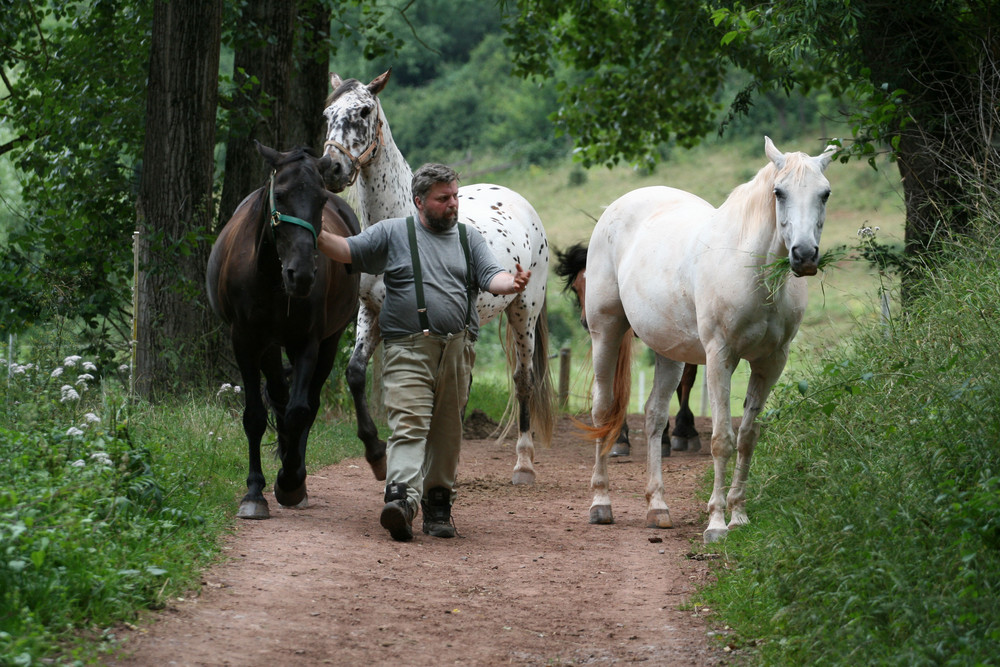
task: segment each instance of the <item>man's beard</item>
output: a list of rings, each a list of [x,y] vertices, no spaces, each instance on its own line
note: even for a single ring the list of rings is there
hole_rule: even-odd
[[[425,214],[428,227],[433,230],[439,232],[447,231],[456,225],[457,221],[457,211],[455,214],[436,217],[429,214]]]

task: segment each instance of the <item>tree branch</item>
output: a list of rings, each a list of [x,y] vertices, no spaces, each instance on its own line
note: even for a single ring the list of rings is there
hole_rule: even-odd
[[[17,143],[25,141],[29,139],[29,135],[23,134],[3,144],[0,144],[0,156],[10,151],[14,148]]]

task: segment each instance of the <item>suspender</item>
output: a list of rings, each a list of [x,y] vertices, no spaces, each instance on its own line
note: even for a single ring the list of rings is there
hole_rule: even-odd
[[[417,245],[415,222],[413,216],[408,216],[406,220],[410,248],[419,323],[424,335],[429,335],[429,324],[424,296],[422,272]],[[467,309],[465,321],[466,328],[470,325],[472,308],[472,262],[466,226],[464,223],[458,223],[459,237],[466,261],[466,273],[465,277],[467,301]]]

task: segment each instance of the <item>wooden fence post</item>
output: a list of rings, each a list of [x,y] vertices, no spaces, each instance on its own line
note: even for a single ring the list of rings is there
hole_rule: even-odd
[[[571,351],[569,347],[564,347],[560,349],[559,357],[560,361],[559,374],[558,400],[560,408],[564,410],[568,407]]]

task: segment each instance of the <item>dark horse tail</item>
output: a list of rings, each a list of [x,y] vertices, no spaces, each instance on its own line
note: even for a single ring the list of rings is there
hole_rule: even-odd
[[[613,401],[607,413],[603,416],[601,425],[588,426],[582,425],[587,434],[602,443],[601,452],[602,456],[606,456],[610,451],[615,443],[626,419],[630,398],[631,385],[632,349],[633,333],[630,328],[623,335],[616,364],[616,368],[613,386]]]
[[[555,267],[555,273],[563,279],[563,292],[570,291],[575,280],[580,271],[584,270],[586,267],[588,249],[584,243],[577,243],[562,251],[557,249],[553,250],[557,260]]]

